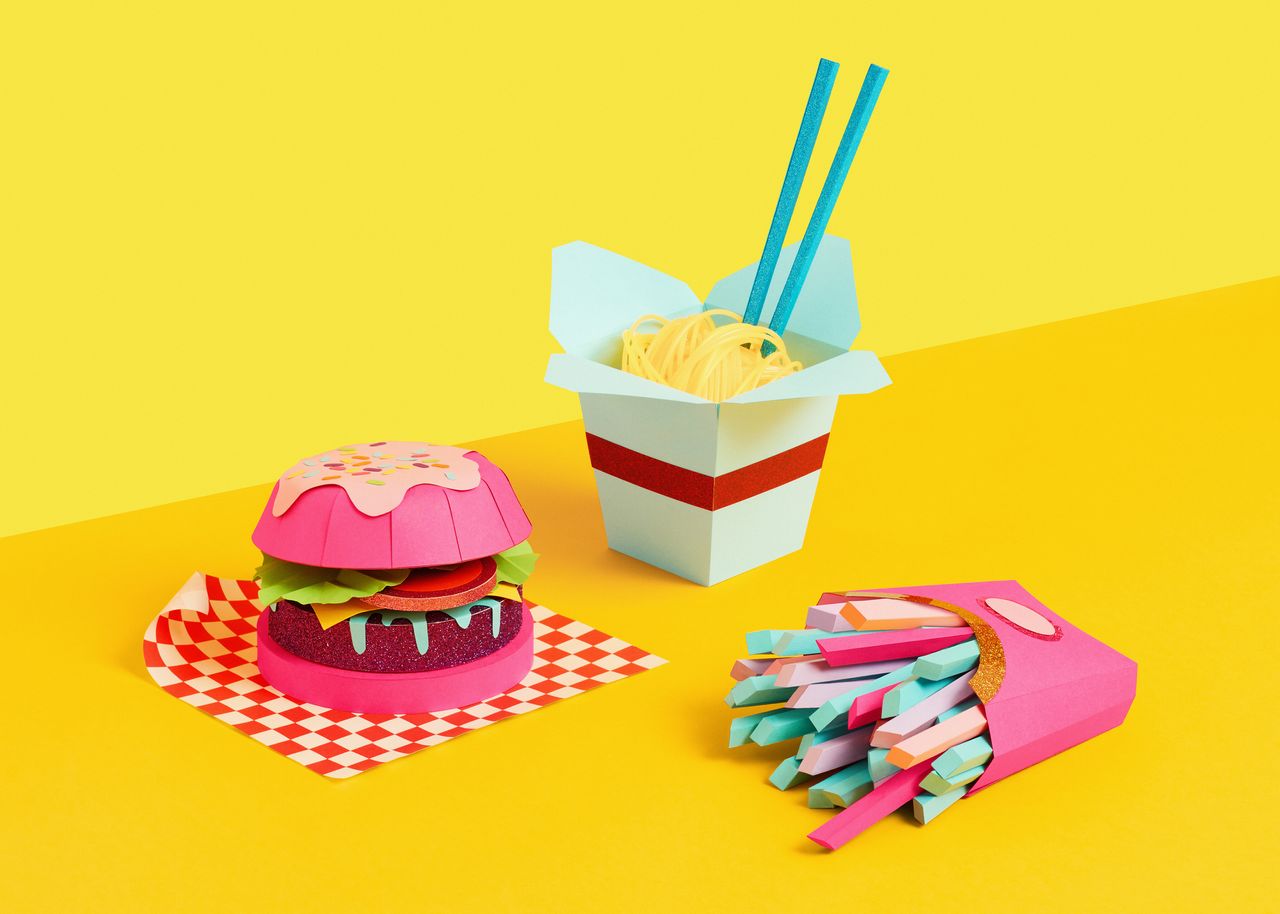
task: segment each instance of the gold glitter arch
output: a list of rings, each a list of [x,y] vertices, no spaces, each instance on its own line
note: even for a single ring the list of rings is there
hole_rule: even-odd
[[[978,643],[980,653],[979,664],[969,683],[975,694],[984,704],[995,697],[1003,681],[1006,665],[1002,643],[991,625],[979,616],[958,606],[941,600],[910,594],[875,591],[843,592],[844,596],[852,598],[887,598],[900,599],[949,611],[958,615],[968,623]]]

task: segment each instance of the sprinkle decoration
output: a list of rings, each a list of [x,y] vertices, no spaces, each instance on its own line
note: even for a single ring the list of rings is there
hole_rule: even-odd
[[[400,504],[408,490],[419,485],[433,485],[458,491],[474,489],[481,483],[478,463],[466,457],[466,449],[413,442],[387,441],[372,445],[345,446],[302,459],[281,476],[272,506],[272,515],[280,517],[306,492],[313,488],[333,485],[344,489],[355,507],[366,516],[376,517],[391,512]],[[326,473],[311,468],[322,466]]]

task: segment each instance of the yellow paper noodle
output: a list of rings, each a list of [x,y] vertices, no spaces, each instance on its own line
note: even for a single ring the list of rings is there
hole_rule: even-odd
[[[728,310],[715,309],[672,320],[654,314],[641,317],[622,336],[621,368],[628,372],[715,402],[725,400],[801,370],[804,365],[790,358],[780,336],[766,327],[742,323],[740,316]],[[767,357],[760,354],[766,340],[776,347]],[[729,318],[729,322],[716,324],[715,317]]]

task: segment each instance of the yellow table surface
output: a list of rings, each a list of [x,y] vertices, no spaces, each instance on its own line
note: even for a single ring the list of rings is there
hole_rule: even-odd
[[[0,540],[7,622],[2,910],[338,911],[433,910],[493,911],[808,910],[812,904],[859,911],[1263,910],[1273,904],[1277,746],[1276,548],[1278,537],[1276,401],[1280,278],[890,358],[891,389],[841,403],[804,551],[707,590],[607,550],[579,424],[565,424],[488,440],[481,450],[509,471],[535,524],[534,544],[545,555],[528,590],[537,600],[669,658],[670,664],[338,783],[319,777],[160,691],[142,668],[142,629],[192,570],[247,576],[257,559],[248,537],[269,488],[253,488]],[[1060,614],[1139,661],[1139,694],[1125,726],[1001,783],[922,829],[900,812],[832,856],[803,837],[831,813],[805,809],[802,792],[779,793],[764,782],[782,748],[726,750],[728,671],[749,629],[799,626],[806,606],[823,589],[904,585],[1015,577]],[[252,448],[253,416],[170,417],[207,426],[211,447]],[[430,438],[428,402],[411,430]]]

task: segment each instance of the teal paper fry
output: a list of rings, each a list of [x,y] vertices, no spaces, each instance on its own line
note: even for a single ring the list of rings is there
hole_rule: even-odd
[[[939,796],[928,793],[920,793],[913,801],[913,815],[920,824],[927,824],[964,796],[967,791],[962,787]]]
[[[729,748],[734,748],[746,745],[756,726],[769,716],[779,713],[780,709],[774,709],[734,718],[731,722],[730,729]]]
[[[816,729],[822,731],[842,719],[846,719],[849,711],[858,696],[870,693],[887,686],[903,682],[910,674],[911,664],[906,664],[897,670],[874,679],[850,682],[851,689],[846,693],[828,700],[811,714],[811,719]]]
[[[971,708],[979,706],[980,702],[976,697],[968,699],[961,703],[940,713],[936,722],[940,723]]]
[[[805,709],[787,709],[760,722],[752,731],[751,740],[761,746],[765,746],[804,736],[808,733],[813,732],[814,728]]]
[[[965,786],[977,780],[985,770],[985,766],[979,765],[946,777],[940,775],[936,770],[929,773],[921,783],[921,788],[929,793],[940,796]]]
[[[726,699],[726,703],[732,708],[785,702],[795,690],[787,687],[775,687],[776,675],[760,675],[741,680],[731,690]]]
[[[888,749],[872,747],[868,752],[867,762],[871,778],[876,782],[883,781],[894,775],[900,770],[887,761]]]
[[[872,64],[869,68],[809,222],[770,323],[770,328],[781,336],[785,331],[808,274],[819,242],[823,236],[848,173],[888,74],[888,70]]]
[[[811,786],[809,790],[809,807],[814,808],[832,808],[836,806],[846,807],[867,793],[872,789],[872,775],[867,760],[860,760]],[[819,794],[826,802],[824,806],[815,806],[814,797],[815,793]]]
[[[951,777],[957,773],[985,763],[992,757],[993,751],[990,743],[985,736],[978,736],[949,749],[933,761],[932,767],[936,773],[945,778]]]
[[[885,694],[882,704],[882,717],[893,717],[903,713],[919,702],[949,685],[954,679],[934,680],[910,679]]]
[[[799,771],[799,760],[792,757],[787,757],[780,762],[769,778],[769,782],[779,790],[787,790],[810,778],[810,775],[803,773]]]
[[[768,291],[822,122],[839,65],[823,57],[819,63],[771,222],[743,317],[743,323],[759,324],[766,295]]]
[[[979,650],[976,640],[971,639],[925,655],[916,660],[913,670],[913,675],[925,679],[936,680],[956,676],[975,667],[979,659]]]

